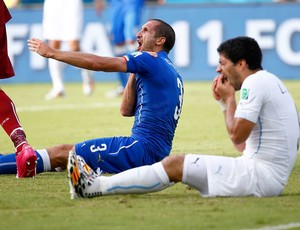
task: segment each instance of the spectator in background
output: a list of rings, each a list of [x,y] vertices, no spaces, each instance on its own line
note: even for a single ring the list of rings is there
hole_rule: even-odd
[[[43,34],[44,38],[48,40],[49,45],[53,48],[57,49],[61,49],[62,43],[65,41],[69,43],[69,47],[71,51],[80,51],[80,39],[82,31],[83,21],[83,4],[82,0],[45,0],[44,4],[43,15]],[[52,90],[47,94],[44,99],[49,100],[64,96],[65,92],[63,77],[64,68],[64,64],[55,60],[50,59],[48,63],[53,86]],[[82,70],[83,91],[84,95],[90,95],[93,91],[94,86],[94,82],[91,71]]]
[[[127,53],[135,51],[137,47],[136,40],[136,34],[140,26],[141,22],[141,18],[144,5],[144,0],[111,0],[108,5],[110,11],[111,29],[110,33],[111,35],[111,40],[113,47],[113,51],[115,56],[121,56]],[[107,97],[116,97],[122,95],[126,85],[128,78],[128,73],[122,73],[118,73],[121,85],[114,90],[107,93]],[[95,0],[96,11],[97,11],[99,15],[104,8],[105,4],[105,0]],[[158,0],[159,4],[163,4],[164,0]]]
[[[33,177],[36,175],[36,171],[37,157],[34,151],[31,147],[27,142],[25,133],[21,125],[16,112],[15,106],[13,102],[5,93],[1,88],[0,90],[0,122],[2,127],[10,138],[14,145],[16,153],[16,157],[17,175],[18,178],[27,177]],[[3,0],[0,0],[0,79],[3,79],[13,77],[15,73],[10,61],[7,51],[7,44],[6,29],[5,24],[12,18]]]
[[[19,3],[19,0],[4,0],[5,4],[6,4],[7,8],[12,8],[16,7]]]

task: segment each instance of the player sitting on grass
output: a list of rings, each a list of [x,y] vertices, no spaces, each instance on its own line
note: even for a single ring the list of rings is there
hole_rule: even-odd
[[[100,138],[86,141],[73,145],[61,145],[37,151],[38,159],[37,172],[50,171],[58,167],[66,168],[69,152],[72,148],[77,154],[82,156],[87,163],[95,170],[99,168],[103,171],[109,173],[117,173],[132,168],[144,165],[149,165],[159,161],[170,154],[173,140],[178,121],[181,113],[183,102],[183,85],[182,78],[168,57],[169,51],[173,48],[175,41],[175,33],[172,27],[168,24],[158,19],[152,19],[147,22],[137,34],[138,48],[139,52],[135,52],[122,57],[104,57],[77,52],[66,52],[54,49],[50,47],[43,41],[36,39],[29,40],[29,49],[47,58],[52,58],[79,67],[97,71],[116,72],[128,72],[132,73],[130,76],[124,92],[120,109],[123,116],[135,116],[134,122],[131,132],[131,136],[125,137],[116,137]],[[5,155],[0,158],[0,173],[12,173],[16,172],[15,158],[11,155]]]
[[[76,156],[76,152],[70,151],[68,165],[68,174],[71,193],[71,198],[84,197],[84,198],[105,195],[154,192],[162,190],[177,182],[181,182],[199,190],[202,196],[206,197],[225,196],[249,196],[264,197],[280,195],[284,189],[296,161],[299,141],[299,122],[297,110],[294,102],[286,87],[276,76],[262,69],[261,65],[262,53],[260,48],[254,39],[247,37],[238,37],[223,42],[217,49],[220,55],[217,70],[219,74],[214,80],[212,86],[213,95],[220,105],[225,117],[225,123],[230,139],[239,151],[243,151],[242,157],[231,157],[193,154],[168,156],[161,161],[150,166],[144,166],[136,168],[111,176],[103,176],[95,174],[80,156]],[[237,90],[241,90],[239,104],[236,103],[235,94]]]

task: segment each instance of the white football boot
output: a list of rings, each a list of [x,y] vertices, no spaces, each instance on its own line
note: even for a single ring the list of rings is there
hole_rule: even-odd
[[[100,176],[100,175],[96,173],[89,167],[81,156],[77,156],[75,152],[70,150],[69,154],[68,163],[68,175],[71,197],[71,199],[82,198],[91,198],[97,196],[101,196],[102,194],[99,190],[100,186],[99,184],[99,180],[96,178]]]

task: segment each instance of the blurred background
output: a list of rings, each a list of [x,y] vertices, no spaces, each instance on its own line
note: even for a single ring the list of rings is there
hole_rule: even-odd
[[[224,40],[237,36],[251,36],[257,40],[263,51],[263,67],[277,75],[282,79],[300,79],[300,2],[294,1],[248,0],[167,0],[161,5],[155,0],[147,0],[142,13],[142,24],[151,18],[160,18],[172,25],[176,33],[176,44],[170,55],[175,65],[181,73],[185,80],[197,81],[214,79],[215,69],[218,63],[218,55],[216,51],[217,46]],[[42,39],[43,0],[22,0],[16,3],[12,1],[5,1],[13,18],[7,23],[7,30],[9,46],[9,54],[15,69],[16,77],[2,81],[6,83],[51,82],[46,60],[28,51],[27,42],[29,38],[36,37]],[[92,0],[84,0],[84,25],[82,33],[81,46],[83,51],[108,56],[113,56],[109,35],[110,22],[107,8],[99,15],[96,11]],[[66,71],[65,82],[74,82],[81,81],[80,73],[78,69],[69,66]],[[117,79],[115,72],[110,74],[97,72],[95,76],[96,81],[113,81]]]
[[[182,4],[191,3],[252,3],[271,2],[297,2],[297,0],[281,0],[276,1],[272,0],[165,0],[166,3],[178,3]],[[44,0],[22,0],[18,2],[21,4],[19,5],[26,5],[26,4],[30,5],[39,4],[43,4]],[[9,4],[13,4],[14,6],[16,5],[16,1],[14,0],[6,0],[5,2]],[[86,3],[93,3],[93,0],[82,0]],[[149,3],[156,2],[155,0],[145,0]]]

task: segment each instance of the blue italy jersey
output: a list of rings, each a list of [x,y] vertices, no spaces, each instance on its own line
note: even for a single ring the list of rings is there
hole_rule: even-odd
[[[154,164],[170,154],[171,149],[177,123],[181,113],[184,93],[182,79],[169,59],[165,51],[158,52],[158,57],[154,57],[146,52],[137,52],[124,56],[127,61],[127,72],[135,73],[136,81],[137,99],[134,123],[131,132],[131,136],[105,137],[88,140],[76,144],[75,148],[78,155],[82,156],[88,165],[94,170],[100,169],[101,171],[109,173],[118,173],[136,167]]]
[[[132,137],[143,142],[152,153],[162,158],[170,154],[172,143],[183,103],[183,94],[184,92],[182,78],[168,57],[165,51],[158,52],[158,57],[154,57],[146,52],[135,52],[124,57],[127,59],[127,71],[136,74],[137,102],[135,113],[135,119],[132,131]]]

